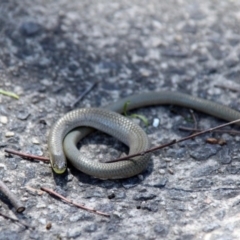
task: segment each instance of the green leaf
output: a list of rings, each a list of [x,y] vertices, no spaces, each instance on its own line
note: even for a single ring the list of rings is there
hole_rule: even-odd
[[[128,101],[124,104],[123,111],[123,115],[127,117],[128,116],[132,118],[138,118],[144,122],[145,126],[148,126],[148,120],[145,116],[138,114],[132,114],[129,116],[127,112],[127,108],[130,103],[130,101]]]
[[[138,118],[143,121],[143,123],[146,125],[144,126],[148,126],[148,120],[144,115],[136,114],[131,114],[130,117],[134,118]]]
[[[128,116],[127,109],[127,108],[130,103],[130,101],[128,101],[124,104],[123,109],[123,114],[124,116]]]
[[[17,99],[19,99],[19,96],[16,94],[12,92],[8,91],[7,91],[0,89],[0,94],[1,94]]]

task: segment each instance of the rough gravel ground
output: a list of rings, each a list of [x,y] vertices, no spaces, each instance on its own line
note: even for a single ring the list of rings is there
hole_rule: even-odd
[[[94,81],[99,81],[98,85],[80,102],[74,107],[102,106],[125,96],[145,91],[162,90],[180,91],[215,101],[239,109],[240,73],[240,1],[206,1],[176,0],[164,1],[150,0],[128,1],[50,0],[46,1],[38,0],[0,0],[0,88],[14,92],[20,96],[19,100],[0,95],[0,177],[25,204],[27,211],[17,216],[20,220],[34,226],[36,230],[25,230],[22,226],[0,217],[0,239],[165,239],[188,240],[194,239],[229,240],[240,238],[240,181],[239,176],[240,166],[239,137],[226,134],[212,133],[180,144],[153,154],[152,161],[147,170],[140,175],[127,180],[105,181],[92,178],[69,167],[68,173],[63,176],[54,176],[49,165],[20,159],[15,156],[5,156],[4,147],[12,148],[30,153],[48,156],[47,137],[50,128],[54,121],[71,109],[71,105]],[[160,118],[159,127],[141,125],[149,135],[152,146],[185,136],[190,133],[178,130],[179,126],[194,127],[189,110],[175,107],[162,106],[134,111],[146,115],[151,124],[154,118]],[[81,148],[82,154],[90,154],[96,160],[117,157],[125,148],[118,141],[98,132],[84,140]],[[112,215],[109,219],[68,205],[40,191],[34,191],[42,186],[48,187],[69,198]],[[200,128],[208,128],[219,124],[223,121],[195,112]],[[2,195],[0,211],[13,216],[12,208]],[[206,144],[207,137],[223,138],[227,144],[223,146]],[[45,229],[50,222],[52,226],[50,230]]]

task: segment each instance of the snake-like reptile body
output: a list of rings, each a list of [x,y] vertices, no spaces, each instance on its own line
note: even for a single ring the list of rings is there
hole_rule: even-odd
[[[232,121],[240,118],[240,112],[223,105],[207,100],[176,92],[164,91],[161,92],[150,92],[133,95],[122,99],[104,108],[86,108],[74,110],[68,113],[58,120],[53,126],[50,131],[48,142],[51,164],[54,171],[59,174],[65,172],[67,164],[66,157],[78,169],[87,174],[103,179],[114,179],[127,178],[135,175],[143,171],[147,166],[150,158],[150,154],[148,154],[124,161],[111,163],[91,162],[86,157],[81,156],[76,146],[77,142],[87,135],[93,130],[89,127],[95,128],[115,137],[124,143],[129,146],[129,154],[145,151],[149,146],[148,137],[141,128],[119,113],[123,112],[124,106],[129,101],[128,110],[134,109],[147,106],[167,104],[181,106],[197,110],[228,121]]]

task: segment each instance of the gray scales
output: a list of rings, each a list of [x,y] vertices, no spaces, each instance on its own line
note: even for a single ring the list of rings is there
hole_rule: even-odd
[[[54,171],[59,174],[64,172],[67,166],[66,157],[76,168],[85,173],[103,179],[116,179],[127,178],[138,174],[146,168],[151,154],[146,154],[141,156],[135,157],[133,159],[120,162],[108,163],[92,162],[80,155],[76,146],[77,142],[87,135],[93,130],[90,127],[98,129],[111,135],[126,144],[130,149],[129,154],[133,154],[146,151],[149,146],[148,138],[144,131],[139,126],[120,114],[124,109],[124,104],[129,101],[128,110],[134,109],[147,106],[169,104],[181,106],[197,110],[222,119],[229,121],[240,119],[240,112],[234,110],[226,106],[207,100],[176,92],[164,91],[162,92],[150,92],[133,95],[122,99],[104,108],[86,108],[74,110],[68,113],[58,120],[53,126],[50,131],[48,145],[50,153],[50,159]]]

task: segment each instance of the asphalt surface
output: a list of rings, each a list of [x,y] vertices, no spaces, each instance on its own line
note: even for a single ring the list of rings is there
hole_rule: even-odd
[[[188,240],[196,239],[229,240],[240,238],[240,186],[239,136],[226,133],[211,133],[153,153],[151,163],[146,171],[139,175],[129,179],[112,181],[95,179],[80,172],[69,166],[67,174],[60,176],[54,175],[49,164],[41,163],[6,154],[3,149],[10,148],[37,155],[48,156],[47,141],[48,132],[54,122],[60,117],[73,108],[106,105],[122,97],[141,92],[161,90],[180,91],[224,104],[238,110],[240,105],[240,1],[172,1],[143,0],[135,1],[79,1],[1,0],[0,5],[0,89],[13,92],[19,95],[19,100],[0,94],[0,178],[24,204],[27,209],[21,214],[16,214],[12,206],[3,195],[0,195],[0,212],[17,218],[35,229],[26,229],[22,226],[0,216],[0,239],[165,239]],[[187,109],[170,106],[160,106],[140,109],[133,112],[146,116],[150,123],[146,126],[139,120],[134,120],[141,125],[147,133],[153,146],[186,136],[190,133],[179,129],[180,126],[194,128],[194,123],[191,112]],[[93,161],[115,158],[128,149],[116,140],[102,133],[94,133],[81,143],[81,154],[86,154]],[[109,214],[109,218],[86,211],[67,204],[39,190],[42,187],[50,188],[70,199]],[[198,112],[194,112],[199,128],[209,128],[224,122]],[[226,145],[210,144],[205,141],[210,137],[224,140]],[[81,101],[76,101],[82,93],[95,84]],[[160,120],[159,126],[155,127],[151,124],[155,118]],[[228,130],[238,130],[238,127],[228,127]]]

